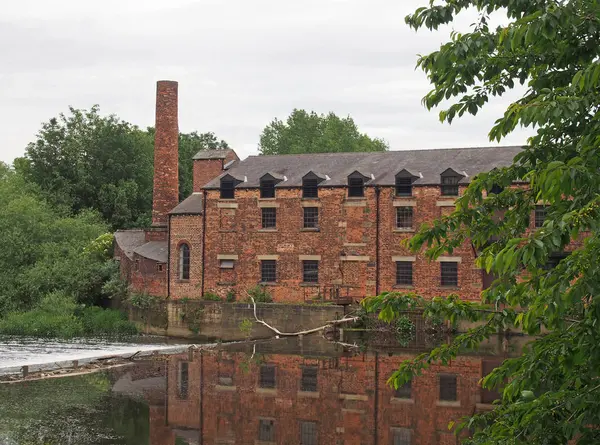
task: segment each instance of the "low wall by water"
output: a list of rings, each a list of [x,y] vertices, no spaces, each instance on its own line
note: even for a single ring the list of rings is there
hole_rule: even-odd
[[[129,318],[140,326],[144,332],[182,338],[217,339],[224,341],[232,341],[273,337],[273,332],[266,327],[255,322],[253,305],[246,303],[229,303],[192,300],[193,301],[172,301],[159,303],[148,309],[128,307]],[[345,307],[334,305],[257,304],[257,317],[283,332],[294,332],[311,329],[325,325],[330,321],[342,318],[345,313]]]

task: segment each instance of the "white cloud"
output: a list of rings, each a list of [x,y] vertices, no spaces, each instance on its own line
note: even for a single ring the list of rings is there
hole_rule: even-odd
[[[472,145],[488,145],[487,132],[509,102],[501,99],[475,118],[469,117],[450,126],[439,124],[436,112],[426,112],[420,101],[430,87],[424,73],[414,70],[417,54],[435,50],[447,37],[450,28],[438,33],[412,32],[404,23],[404,17],[426,0],[252,0],[169,0],[106,0],[102,2],[23,0],[4,6],[0,26],[0,120],[4,123],[0,138],[0,160],[9,161],[22,154],[27,143],[33,139],[42,122],[73,106],[85,109],[99,103],[104,113],[113,113],[142,127],[153,124],[155,81],[162,78],[180,81],[180,126],[183,131],[213,131],[245,156],[255,152],[261,129],[274,117],[285,118],[294,107],[353,116],[362,131],[388,140],[393,149]],[[472,13],[452,26],[462,30],[473,20]],[[516,132],[507,143],[524,143],[526,133]]]

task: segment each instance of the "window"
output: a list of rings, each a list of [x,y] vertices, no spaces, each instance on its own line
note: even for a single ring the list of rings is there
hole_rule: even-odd
[[[188,399],[189,377],[189,362],[179,362],[177,381],[178,398],[183,399]]]
[[[229,179],[222,179],[220,185],[220,198],[223,199],[234,199],[235,197],[235,188],[234,190],[235,185],[233,180]]]
[[[406,428],[392,428],[392,436],[393,442],[392,440],[393,445],[411,445],[411,430]]]
[[[396,228],[409,229],[413,227],[413,207],[396,207]]]
[[[225,259],[221,259],[223,260],[220,260],[220,268],[223,269],[233,269],[234,267],[234,260]]]
[[[259,423],[258,440],[264,442],[275,442],[275,433],[274,420],[270,419],[259,419]]]
[[[318,228],[318,224],[319,210],[317,207],[304,207],[303,214],[303,228]]]
[[[412,185],[413,177],[406,177],[396,176],[396,196],[412,196]]]
[[[541,228],[543,225],[546,218],[547,210],[547,206],[541,205],[536,205],[535,208],[534,219],[536,229],[537,228]]]
[[[303,282],[308,283],[318,283],[318,272],[319,266],[318,268],[319,262],[316,260],[303,260]]]
[[[460,178],[459,176],[451,175],[443,176],[441,178],[442,185],[441,188],[441,194],[445,196],[459,196],[459,185],[458,185]]]
[[[276,282],[276,260],[261,260],[261,282]]]
[[[457,376],[450,374],[443,374],[439,376],[439,400],[444,401],[457,401]]]
[[[303,181],[302,190],[303,194],[303,198],[318,198],[318,179],[314,178],[304,178]]]
[[[260,197],[263,198],[274,198],[275,196],[275,181],[271,179],[261,179],[260,184]]]
[[[300,445],[317,445],[317,426],[316,422],[308,421],[300,421]]]
[[[408,261],[396,261],[396,285],[413,285],[413,268],[412,262]]]
[[[157,271],[159,272],[163,272],[164,270],[164,265],[162,264],[157,264]]]
[[[140,264],[139,259],[136,259],[134,263],[134,271],[139,271],[140,269]]]
[[[488,194],[500,194],[504,189],[504,188],[496,184],[495,183],[489,191]]]
[[[458,286],[458,262],[441,262],[441,286]]]
[[[276,227],[276,208],[262,208],[262,229],[275,229]]]
[[[395,397],[397,398],[406,399],[411,399],[412,381],[409,381],[395,390]]]
[[[361,177],[349,177],[348,182],[349,185],[348,194],[349,197],[364,197],[364,179]]]
[[[276,384],[275,377],[275,365],[263,365],[260,367],[259,382],[259,388],[275,388]]]
[[[184,243],[180,245],[179,250],[179,280],[188,280],[190,277],[190,249],[188,245]]]
[[[318,369],[316,366],[306,366],[302,368],[301,391],[310,392],[316,392],[318,389],[317,383]]]

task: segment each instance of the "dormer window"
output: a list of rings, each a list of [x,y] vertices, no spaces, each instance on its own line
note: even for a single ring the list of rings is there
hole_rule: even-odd
[[[284,180],[285,180],[285,176],[279,174],[274,172],[270,172],[263,175],[260,179],[260,198],[264,198],[268,199],[271,198],[275,198],[275,185]]]
[[[275,198],[275,181],[271,179],[263,178],[260,182],[260,197],[263,198]]]
[[[405,169],[404,169],[396,175],[395,180],[396,196],[412,196],[412,188],[413,180],[418,179]]]
[[[235,181],[231,178],[222,178],[220,185],[220,199],[235,199]]]
[[[348,176],[348,197],[364,197],[364,184],[366,177],[357,171]]]
[[[311,171],[305,175],[302,179],[302,198],[318,198],[318,186],[326,177],[315,173]]]
[[[441,174],[441,194],[444,196],[459,196],[459,182],[464,176],[450,168]]]

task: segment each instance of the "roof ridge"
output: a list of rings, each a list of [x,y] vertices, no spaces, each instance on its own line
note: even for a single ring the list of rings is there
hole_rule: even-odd
[[[482,150],[493,149],[522,148],[527,145],[490,145],[488,146],[454,147],[423,148],[407,149],[395,149],[383,151],[365,151],[343,152],[329,152],[307,153],[268,154],[270,155],[257,154],[250,155],[246,158],[255,158],[276,157],[299,156],[313,156],[336,155],[351,155],[362,154],[364,155],[379,154],[398,153],[403,152],[428,151],[455,150],[468,150],[477,149]]]

